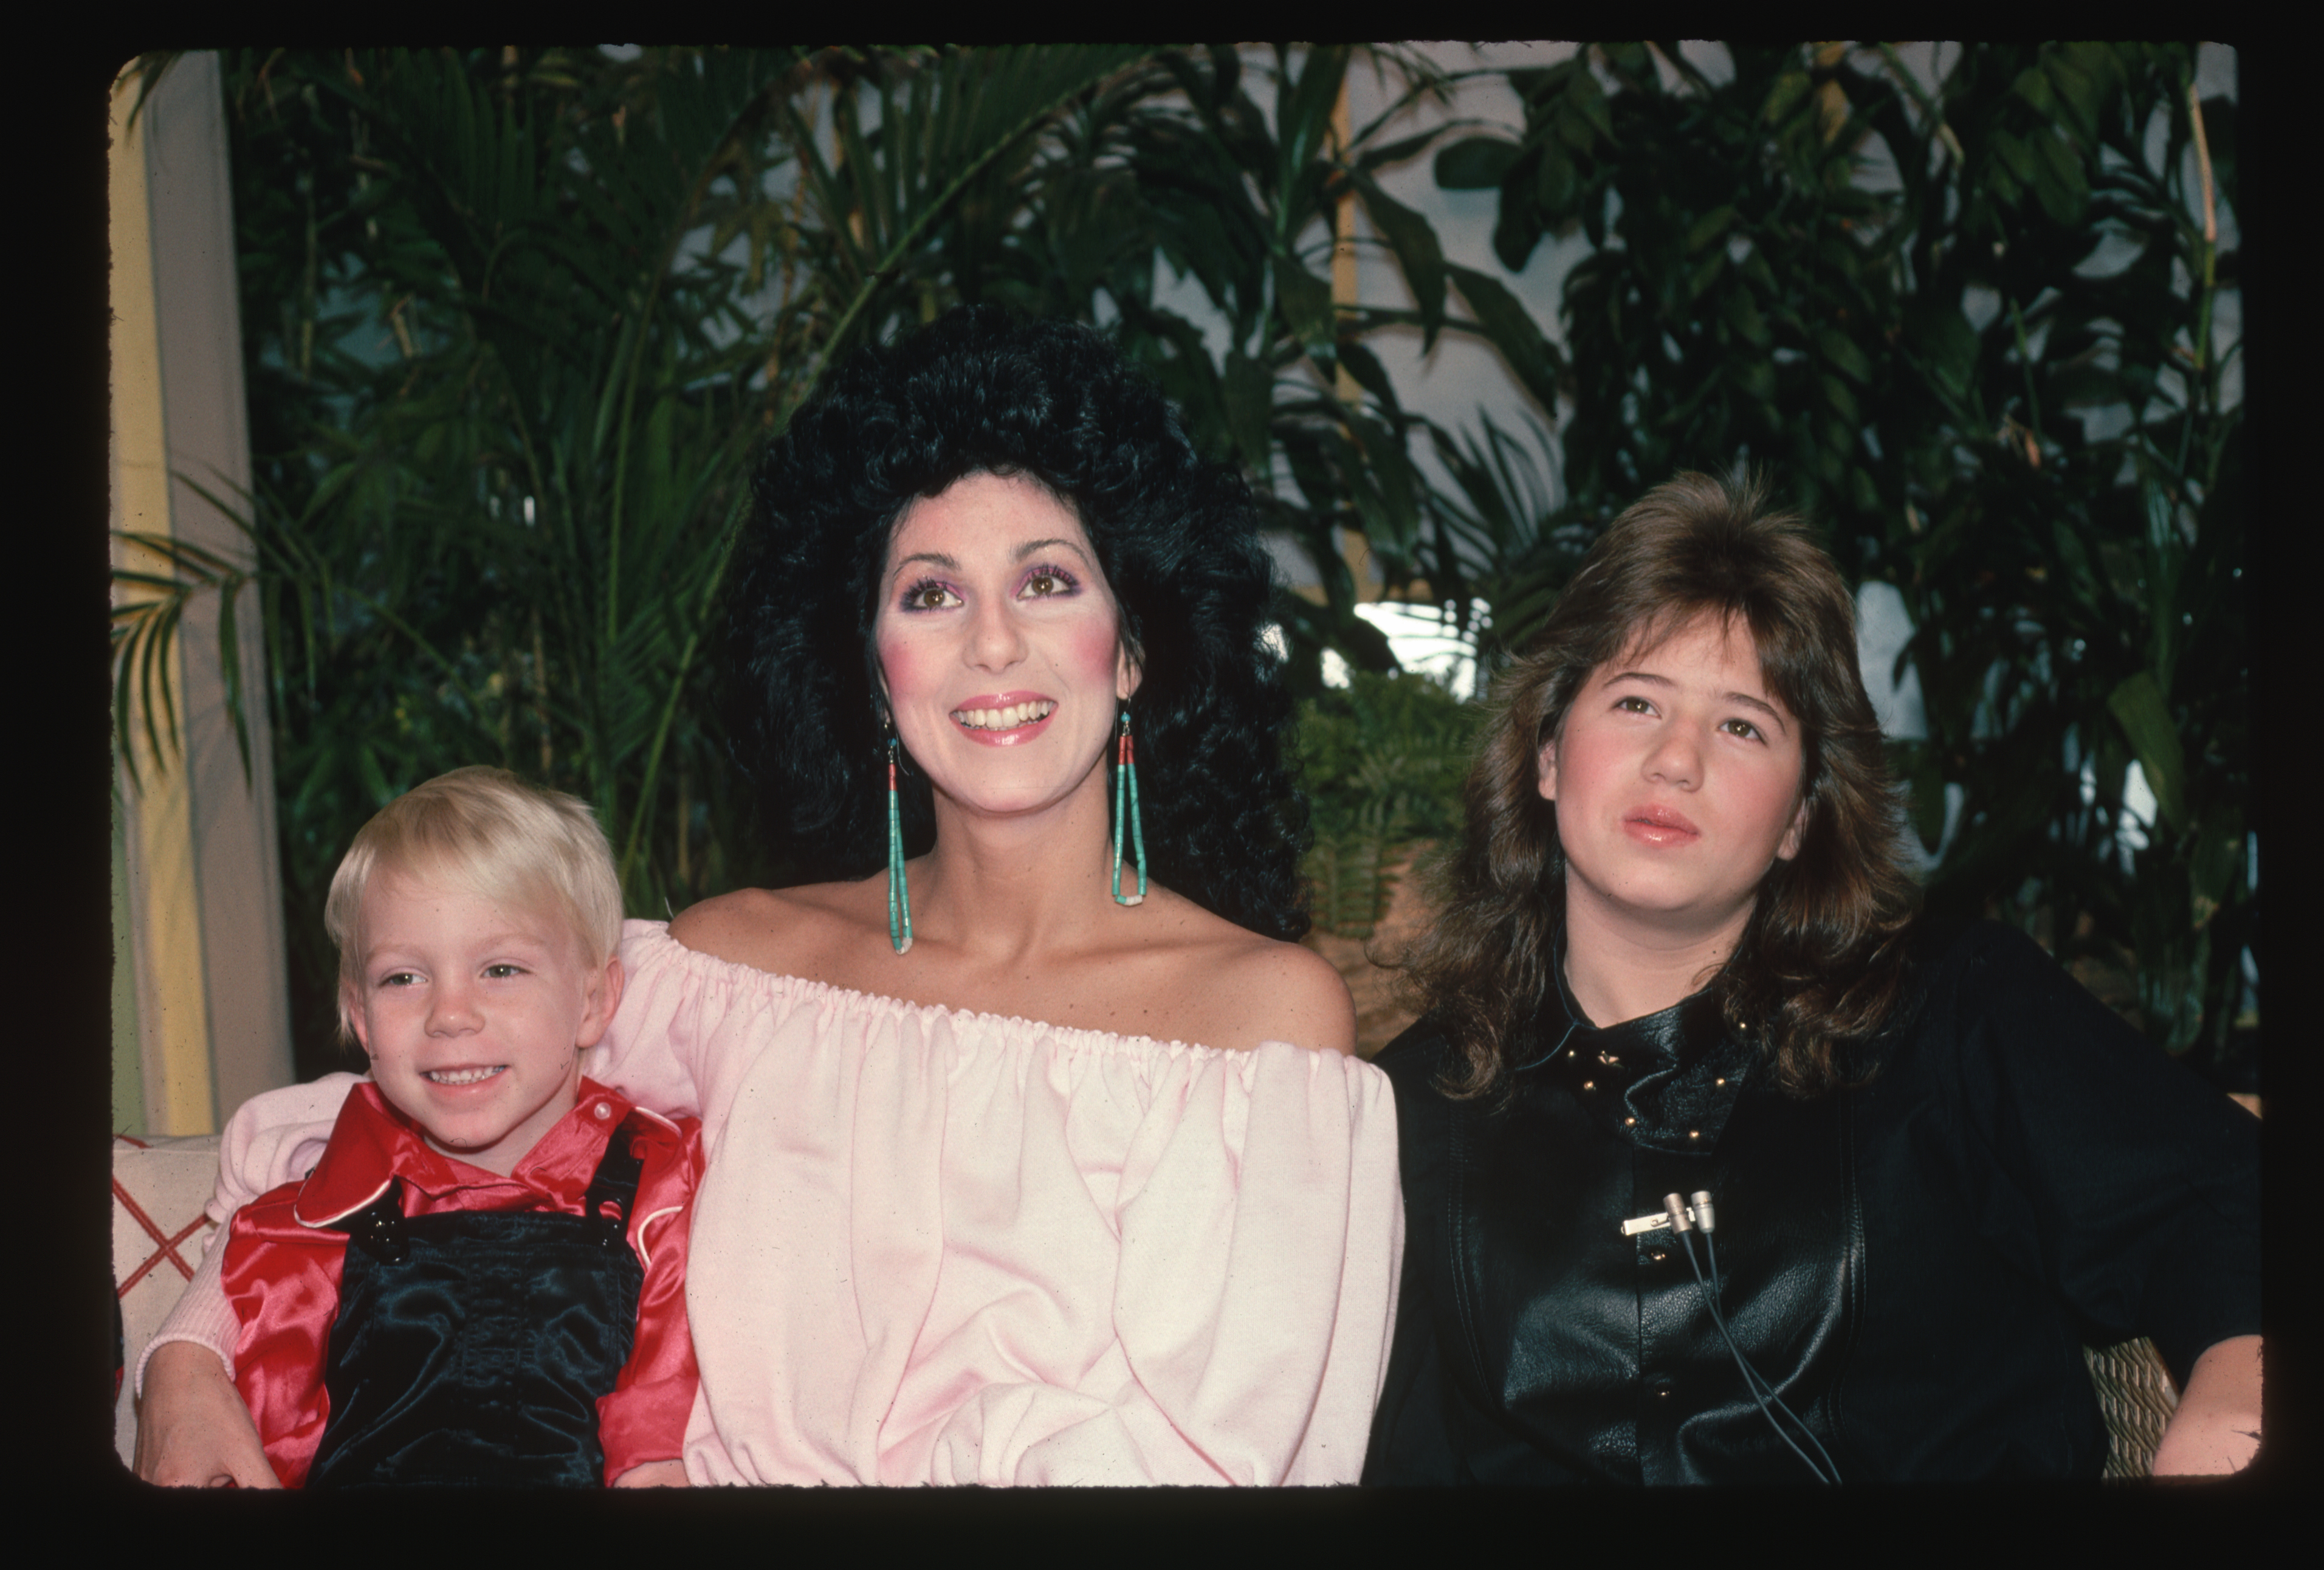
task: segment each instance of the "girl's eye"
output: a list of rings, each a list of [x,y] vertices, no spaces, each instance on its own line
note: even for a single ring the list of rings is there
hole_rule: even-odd
[[[1652,712],[1652,706],[1648,700],[1635,695],[1617,698],[1615,704],[1616,709],[1624,712],[1641,714]]]
[[[1751,722],[1738,717],[1725,722],[1725,727],[1732,734],[1748,740],[1764,739],[1760,729]]]
[[[1061,569],[1043,568],[1035,569],[1028,577],[1022,594],[1026,597],[1049,597],[1071,594],[1077,586],[1074,579]]]
[[[944,608],[947,604],[957,603],[956,597],[945,586],[933,580],[925,580],[906,590],[902,601],[903,608],[908,611],[922,611]]]

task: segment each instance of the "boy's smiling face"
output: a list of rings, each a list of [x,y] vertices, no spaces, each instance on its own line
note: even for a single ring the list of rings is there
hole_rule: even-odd
[[[576,1103],[581,1050],[601,1039],[619,1001],[622,978],[618,956],[593,965],[570,926],[545,911],[499,903],[442,876],[416,876],[383,867],[364,891],[361,928],[367,954],[357,983],[347,991],[346,1009],[384,1097],[423,1126],[432,1145],[470,1164],[505,1176]]]

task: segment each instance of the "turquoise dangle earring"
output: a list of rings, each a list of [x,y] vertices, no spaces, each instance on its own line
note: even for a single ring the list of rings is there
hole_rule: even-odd
[[[887,739],[889,874],[888,910],[891,943],[898,956],[906,954],[912,945],[912,930],[900,822],[898,778],[899,743],[891,730]]]
[[[1120,715],[1112,833],[1112,898],[1122,906],[1137,906],[1145,899],[1148,880],[1147,864],[1129,715],[1126,710]],[[1136,894],[1125,895],[1122,890],[1122,858],[1125,836],[1134,843],[1138,878]]]

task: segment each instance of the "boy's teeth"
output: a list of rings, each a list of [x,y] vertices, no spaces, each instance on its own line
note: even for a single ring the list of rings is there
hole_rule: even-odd
[[[481,1067],[427,1072],[424,1076],[436,1083],[456,1085],[475,1083],[502,1072],[502,1066]]]

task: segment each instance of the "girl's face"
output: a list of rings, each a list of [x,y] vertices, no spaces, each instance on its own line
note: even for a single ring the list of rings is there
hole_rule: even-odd
[[[1653,646],[1638,645],[1590,673],[1558,733],[1538,753],[1539,792],[1556,804],[1557,831],[1565,857],[1568,910],[1683,941],[1741,929],[1769,867],[1797,854],[1809,817],[1803,790],[1803,745],[1797,720],[1767,690],[1748,628],[1708,615],[1683,625]]]
[[[975,813],[1007,817],[1038,810],[1065,799],[1093,775],[1114,731],[1120,702],[1133,694],[1140,678],[1121,641],[1119,609],[1083,528],[1070,509],[1030,478],[978,474],[909,505],[892,531],[873,634],[887,700],[899,737],[941,795]]]

